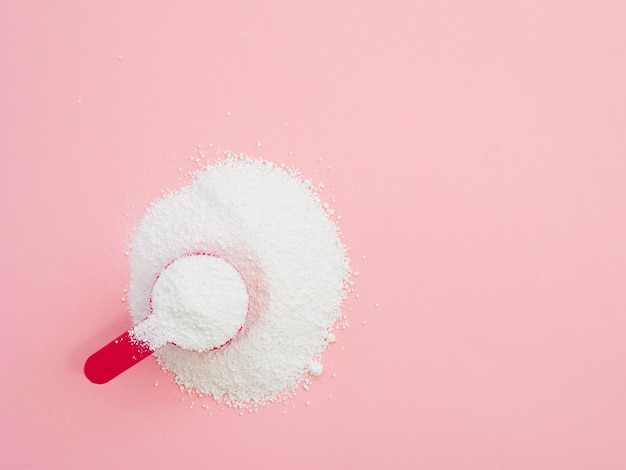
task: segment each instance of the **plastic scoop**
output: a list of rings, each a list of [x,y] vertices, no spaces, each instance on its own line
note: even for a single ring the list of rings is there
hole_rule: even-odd
[[[229,343],[242,327],[248,312],[249,298],[245,284],[238,271],[224,259],[203,252],[194,253],[178,258],[167,265],[155,279],[150,296],[150,316],[106,345],[87,359],[84,368],[85,375],[93,383],[102,384],[109,381],[147,357],[169,342],[189,351],[205,351],[219,348]]]

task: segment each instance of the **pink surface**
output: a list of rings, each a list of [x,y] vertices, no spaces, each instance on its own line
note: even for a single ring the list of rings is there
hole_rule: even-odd
[[[0,468],[517,468],[626,469],[626,132],[626,9],[623,1],[425,2],[203,2],[61,2],[4,2],[0,8],[0,282],[2,324],[0,407]],[[186,182],[200,144],[205,154],[218,147],[297,165],[307,177],[326,182],[325,201],[333,196],[358,277],[346,310],[351,324],[324,358],[325,373],[288,403],[245,414],[179,392],[150,358],[105,386],[90,384],[81,372],[85,358],[131,325],[123,299],[128,280],[127,242],[150,201]]]

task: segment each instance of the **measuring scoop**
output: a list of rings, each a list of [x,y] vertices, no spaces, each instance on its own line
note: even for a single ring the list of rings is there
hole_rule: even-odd
[[[93,383],[104,384],[144,359],[166,344],[170,343],[189,351],[206,351],[219,348],[229,343],[241,329],[246,318],[249,305],[249,296],[244,282],[239,272],[223,258],[202,252],[196,252],[178,258],[167,265],[155,279],[150,295],[150,316],[113,340],[88,358],[84,366],[85,376]]]

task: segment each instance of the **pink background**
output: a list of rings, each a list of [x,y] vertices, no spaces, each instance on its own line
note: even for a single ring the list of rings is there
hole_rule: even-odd
[[[2,2],[0,13],[0,285],[3,340],[0,346],[0,468],[369,468],[626,469],[626,60],[626,3],[622,1],[561,1],[249,2],[225,1]],[[123,299],[128,280],[127,242],[150,201],[186,182],[200,145],[260,156],[299,167],[306,176],[327,184],[323,199],[334,203],[359,276],[345,310],[352,325],[325,356],[325,373],[288,403],[245,414],[181,393],[150,359],[106,386],[94,386],[81,375],[84,358],[130,325]]]

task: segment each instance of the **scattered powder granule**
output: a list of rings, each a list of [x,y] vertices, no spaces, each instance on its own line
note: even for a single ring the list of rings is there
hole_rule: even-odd
[[[316,361],[311,361],[308,366],[308,369],[309,373],[313,376],[319,376],[322,374],[323,370],[323,366],[320,362]]]
[[[228,156],[200,170],[188,186],[155,202],[147,211],[131,243],[131,278],[128,296],[131,317],[139,330],[151,312],[151,298],[156,279],[186,256],[199,253],[213,255],[237,272],[247,293],[247,314],[240,329],[230,342],[220,348],[200,351],[207,332],[174,325],[170,314],[156,330],[166,331],[167,343],[154,354],[164,369],[173,373],[177,384],[235,406],[273,401],[291,393],[310,376],[322,374],[321,354],[333,339],[332,330],[341,316],[341,307],[348,288],[349,261],[337,227],[322,204],[316,189],[297,172],[260,160]],[[244,300],[242,287],[233,276],[221,284],[215,295],[226,295],[235,306]],[[173,345],[171,333],[181,329],[187,349]],[[161,289],[160,305],[170,305],[174,300],[167,286]],[[213,282],[211,273],[196,266],[207,282]],[[185,288],[195,289],[193,278]]]

